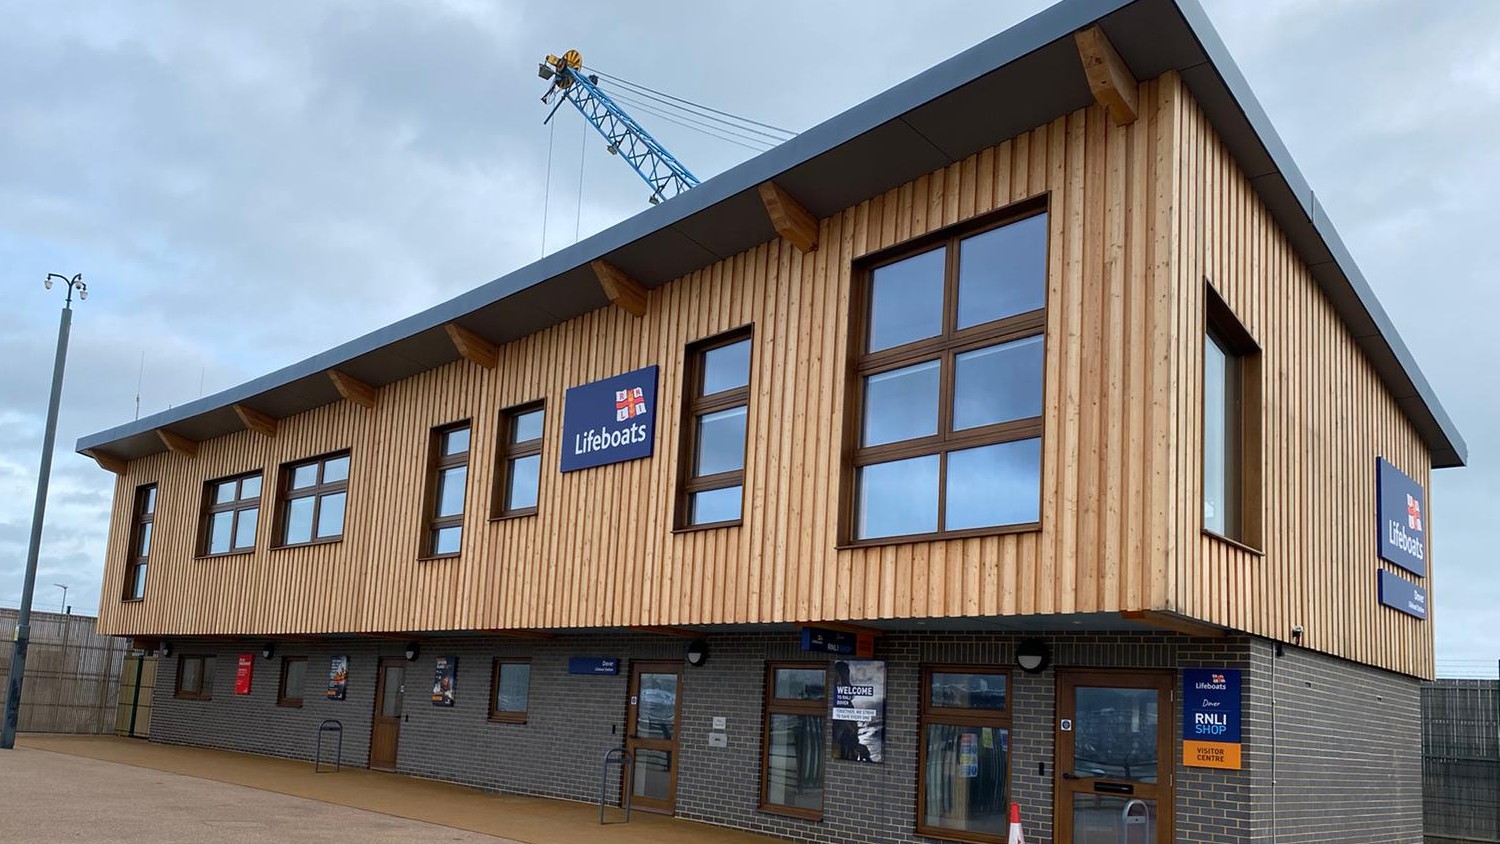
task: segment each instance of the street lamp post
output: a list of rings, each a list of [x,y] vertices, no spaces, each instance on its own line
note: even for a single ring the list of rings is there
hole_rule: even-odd
[[[67,614],[67,595],[69,588],[67,584],[54,583],[53,586],[62,590],[62,599],[60,612]]]
[[[3,724],[0,728],[0,749],[10,749],[14,747],[25,666],[30,634],[29,626],[50,473],[56,433],[56,426],[72,316],[71,303],[75,289],[81,302],[87,298],[87,289],[80,273],[71,278],[50,272],[43,283],[50,290],[54,280],[65,282],[67,294],[61,315],[50,395],[21,601],[7,683]]]

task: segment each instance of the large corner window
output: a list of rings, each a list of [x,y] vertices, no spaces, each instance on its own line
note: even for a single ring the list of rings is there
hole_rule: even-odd
[[[182,655],[179,659],[175,692],[175,696],[181,698],[206,700],[211,698],[214,677],[215,657],[210,655]]]
[[[1257,345],[1223,300],[1208,286],[1203,355],[1203,529],[1209,532],[1247,546],[1260,546],[1260,357]]]
[[[423,556],[428,558],[457,556],[461,548],[471,431],[469,421],[433,429],[428,486]]]
[[[157,485],[151,484],[137,487],[133,503],[131,527],[123,593],[124,601],[144,599],[149,555],[153,536],[154,513],[157,499]]]
[[[742,516],[752,341],[748,327],[697,343],[688,348],[685,375],[685,423],[680,460],[681,472],[677,525],[680,529],[738,524]]]
[[[918,833],[927,836],[1002,843],[1007,840],[1008,824],[1010,703],[1008,671],[974,666],[924,666],[922,673],[919,744]]]
[[[258,472],[210,482],[205,485],[198,554],[202,556],[226,555],[253,550],[259,521],[262,475]]]
[[[541,470],[541,455],[544,426],[544,408],[541,401],[501,412],[500,439],[496,460],[495,486],[492,498],[492,517],[499,518],[533,515],[538,512]]]
[[[1044,209],[923,245],[865,268],[863,328],[857,333],[856,390],[851,538],[854,542],[928,536],[958,536],[1035,528],[1039,524],[1048,216]]]
[[[810,819],[822,817],[828,682],[827,663],[771,663],[767,671],[763,744],[761,810]]]
[[[290,546],[337,541],[343,538],[351,455],[346,451],[283,466],[281,472],[281,495],[279,545]]]

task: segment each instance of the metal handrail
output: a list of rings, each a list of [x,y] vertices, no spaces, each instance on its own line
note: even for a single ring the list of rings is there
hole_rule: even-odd
[[[334,772],[339,772],[341,768],[343,728],[341,722],[336,719],[327,719],[321,722],[317,730],[317,738],[315,748],[315,773],[321,773],[322,754],[321,749],[324,733],[329,732],[337,732],[336,754]]]
[[[598,803],[599,807],[599,825],[605,825],[606,790],[608,769],[611,764],[619,764],[621,768],[622,797],[621,806],[624,811],[624,822],[628,823],[630,819],[633,789],[624,788],[626,765],[633,765],[634,757],[624,746],[613,748],[606,752],[602,763]]]

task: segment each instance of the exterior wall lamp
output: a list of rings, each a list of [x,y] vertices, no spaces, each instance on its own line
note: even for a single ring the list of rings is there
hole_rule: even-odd
[[[420,646],[416,641],[412,641],[405,647],[405,658],[409,661],[415,661],[420,653]]]
[[[269,641],[264,644],[261,653],[262,657],[268,660],[273,657],[275,650],[274,642]]]
[[[1015,659],[1017,666],[1027,673],[1036,674],[1045,671],[1051,664],[1051,649],[1043,639],[1027,639],[1020,642],[1018,646]]]
[[[693,667],[700,667],[705,664],[709,656],[707,642],[702,639],[698,639],[691,642],[688,646],[686,653],[686,660],[689,665]]]

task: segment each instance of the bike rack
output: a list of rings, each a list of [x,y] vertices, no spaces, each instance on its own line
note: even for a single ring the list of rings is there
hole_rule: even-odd
[[[602,762],[599,795],[598,801],[599,807],[599,825],[605,825],[606,792],[608,771],[611,764],[620,764],[623,796],[621,805],[624,811],[624,822],[628,823],[630,819],[632,796],[632,789],[623,788],[626,774],[626,764],[633,764],[633,756],[623,747],[618,747],[607,751]]]
[[[325,719],[317,729],[317,737],[315,753],[315,773],[321,773],[321,764],[322,760],[321,747],[324,734],[328,732],[333,732],[337,734],[336,754],[334,772],[339,772],[341,768],[343,728],[341,722],[335,719]]]
[[[1122,808],[1120,820],[1120,844],[1129,844],[1133,827],[1139,825],[1147,825],[1145,830],[1149,830],[1150,812],[1150,805],[1137,797],[1126,802]],[[1134,814],[1135,808],[1141,808],[1142,814]]]

